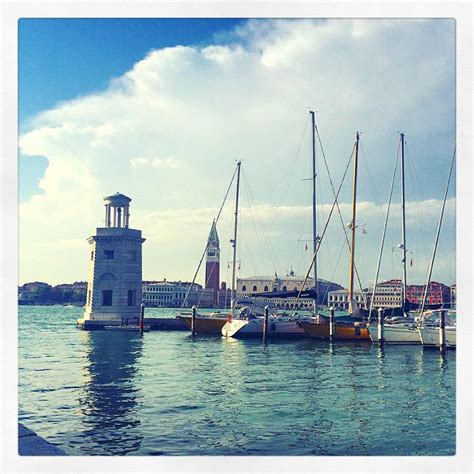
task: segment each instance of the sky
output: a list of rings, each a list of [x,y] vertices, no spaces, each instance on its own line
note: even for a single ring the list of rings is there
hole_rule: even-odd
[[[322,234],[333,200],[327,169],[337,189],[352,152],[356,130],[361,132],[357,194],[356,265],[363,287],[374,280],[391,180],[399,149],[399,131],[406,134],[406,172],[408,283],[425,283],[455,139],[455,24],[453,20],[376,20],[108,19],[24,19],[19,22],[19,206],[20,283],[37,280],[54,284],[87,279],[88,237],[103,224],[103,197],[118,191],[131,197],[131,226],[143,231],[143,279],[191,280],[196,269],[213,219],[217,214],[238,159],[242,159],[238,250],[239,276],[285,274],[291,270],[304,275],[309,267],[311,229],[311,130],[308,111],[314,108],[322,146],[317,149],[318,234]],[[342,224],[351,221],[352,161],[339,198],[342,218],[335,212],[325,232],[318,260],[318,276],[347,286],[349,261]],[[455,282],[455,178],[451,183],[432,279],[450,284]],[[401,278],[401,254],[397,247],[401,240],[400,171],[398,166],[380,275],[380,279]],[[221,241],[221,280],[230,280],[231,238],[235,192],[232,188],[217,227]]]

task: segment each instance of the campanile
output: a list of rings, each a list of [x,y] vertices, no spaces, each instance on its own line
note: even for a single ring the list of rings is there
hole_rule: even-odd
[[[215,220],[213,221],[210,232],[208,242],[206,253],[205,288],[212,289],[214,298],[214,305],[216,305],[218,300],[218,293],[220,286],[220,257],[219,238],[217,232]]]

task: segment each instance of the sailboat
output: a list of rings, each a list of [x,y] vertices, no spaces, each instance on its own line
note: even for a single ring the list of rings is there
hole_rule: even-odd
[[[302,322],[311,320],[311,316],[299,315],[285,315],[273,314],[268,318],[267,336],[301,336],[305,337],[307,334],[301,326]],[[252,318],[244,313],[237,319],[231,319],[224,325],[221,332],[223,336],[228,337],[262,336],[264,329],[264,317],[256,317]],[[310,111],[312,123],[312,186],[313,191],[312,208],[313,251],[316,252],[318,239],[316,231],[316,153],[315,130],[315,115],[314,111]],[[315,285],[314,298],[314,305],[315,311],[317,311],[318,299],[317,265],[315,261],[314,268],[314,281]]]
[[[355,245],[356,219],[356,203],[357,181],[358,158],[359,146],[359,132],[357,132],[354,153],[353,188],[352,211],[352,219],[350,224],[351,234],[349,284],[349,292],[348,296],[349,302],[349,315],[338,319],[338,322],[334,329],[333,339],[358,340],[369,340],[369,333],[363,318],[364,314],[362,309],[359,308],[354,298],[354,267]],[[311,337],[326,339],[331,337],[329,324],[326,320],[320,317],[316,317],[314,321],[305,321],[301,322],[301,326],[307,334]]]
[[[431,279],[432,272],[442,223],[447,196],[455,158],[456,151],[454,151],[447,182],[434,245],[426,285],[423,297],[418,331],[420,336],[420,340],[423,346],[441,346],[443,338],[446,347],[456,347],[456,311],[449,311],[444,315],[446,318],[444,332],[441,327],[441,321],[443,317],[442,310],[438,311],[425,311],[428,286]]]
[[[384,342],[388,343],[409,344],[419,344],[420,340],[416,324],[415,318],[409,316],[408,311],[410,305],[406,299],[406,280],[407,282],[406,261],[407,248],[406,239],[405,189],[405,140],[404,133],[400,133],[401,147],[401,164],[400,168],[401,178],[401,199],[402,221],[402,242],[399,246],[403,253],[402,260],[403,267],[401,285],[401,316],[389,317],[384,323]],[[373,317],[373,303],[376,290],[379,271],[389,210],[388,207],[378,264],[370,306],[369,314]],[[379,334],[377,325],[371,324],[368,328],[372,342],[378,342]],[[390,193],[390,200],[393,190],[393,178]],[[390,311],[396,312],[395,308]]]
[[[405,224],[404,159],[404,134],[401,133],[401,167],[402,189],[402,232],[403,242],[400,246],[403,251],[402,309],[403,317],[386,318],[384,325],[384,343],[407,344],[439,345],[439,328],[440,312],[432,309],[434,305],[425,313],[425,309],[429,307],[426,303],[428,289],[430,283],[443,216],[455,155],[453,156],[446,186],[444,198],[428,274],[419,317],[409,316],[409,310],[412,305],[406,300],[406,251]],[[455,312],[450,312],[446,334],[446,346],[451,347],[456,345],[456,338]],[[369,329],[371,340],[378,343],[378,325],[370,325]],[[374,287],[374,295],[377,282],[377,275]],[[380,253],[377,274],[380,264]]]
[[[237,175],[235,208],[234,215],[234,233],[231,242],[233,249],[232,280],[231,291],[230,312],[215,312],[207,314],[201,313],[196,314],[194,330],[195,334],[209,334],[220,335],[223,327],[227,322],[232,320],[235,311],[236,293],[235,289],[236,275],[236,264],[238,217],[240,178],[241,161],[238,161],[236,171]],[[178,319],[182,319],[191,330],[192,328],[192,313],[186,312],[177,316]],[[215,226],[215,220],[208,240],[208,244]],[[190,290],[193,285],[191,285],[188,294]]]

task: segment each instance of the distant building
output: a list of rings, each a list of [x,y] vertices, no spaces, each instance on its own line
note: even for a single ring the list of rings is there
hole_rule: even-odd
[[[28,292],[32,293],[35,292],[46,289],[51,289],[52,287],[48,283],[42,282],[28,282],[30,283],[26,283],[20,287],[21,291]]]
[[[43,282],[30,282],[18,287],[18,304],[21,305],[49,304],[52,304],[53,301],[52,286],[47,283]]]
[[[349,290],[345,289],[338,290],[329,292],[328,297],[328,306],[341,311],[349,309]],[[365,308],[365,302],[367,299],[367,289],[363,292],[359,290],[353,292],[353,297],[357,304],[359,308]]]
[[[426,304],[433,305],[451,305],[451,292],[449,286],[433,281],[429,283],[426,301]],[[409,285],[406,292],[408,301],[414,304],[421,304],[425,290],[425,285]]]
[[[259,293],[278,292],[291,292],[300,290],[304,281],[304,277],[295,275],[292,270],[288,275],[279,277],[276,273],[274,277],[268,276],[256,276],[237,279],[237,301],[245,299]],[[262,296],[258,300],[272,302],[276,307],[285,308],[312,308],[314,304],[313,298],[299,298],[297,302],[297,297],[285,298],[266,298]],[[329,291],[343,288],[335,283],[320,279],[318,279],[318,285],[319,289],[318,296],[318,304],[323,305],[327,304]],[[308,278],[302,290],[311,290],[314,286],[314,279]]]
[[[377,284],[376,290],[372,307],[377,308],[393,308],[402,306],[402,285],[401,280],[395,279],[385,281]],[[373,288],[369,288],[367,291],[367,300],[369,306],[372,296]],[[408,286],[406,292],[406,298],[409,299],[408,292]]]
[[[87,282],[75,282],[71,284],[61,284],[57,285],[52,288],[52,293],[55,303],[73,303],[83,305],[86,303],[87,286]]]
[[[105,227],[96,228],[96,233],[88,239],[90,246],[89,273],[85,314],[82,320],[77,321],[80,326],[85,328],[89,325],[99,324],[120,324],[124,322],[137,320],[140,316],[142,273],[142,244],[144,240],[141,231],[129,228],[129,206],[131,199],[120,193],[105,197]]]
[[[214,293],[213,289],[206,289],[196,283],[191,286],[191,282],[169,282],[165,280],[158,282],[148,283],[143,286],[143,295],[146,307],[182,307],[188,293],[185,307],[189,308],[195,305],[201,307],[212,307],[214,304]]]
[[[375,291],[373,305],[374,308],[393,308],[402,306],[402,285],[401,280],[393,279],[384,282],[378,283]],[[447,286],[437,282],[430,282],[428,288],[426,304],[434,305],[450,303],[450,290]],[[425,289],[425,285],[407,285],[406,290],[406,300],[415,305],[421,305]],[[329,306],[334,305],[336,309],[342,309],[346,310],[348,307],[348,290],[342,290],[329,293]],[[363,302],[364,296],[368,306],[370,306],[373,290],[372,288],[367,288],[362,291],[354,291],[354,297],[358,303]]]

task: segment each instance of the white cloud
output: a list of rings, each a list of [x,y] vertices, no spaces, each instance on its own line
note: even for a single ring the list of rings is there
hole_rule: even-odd
[[[150,163],[149,159],[145,158],[140,156],[141,157],[132,158],[130,159],[130,163],[133,168],[143,167],[144,166],[149,164]]]
[[[298,246],[288,236],[298,235],[307,212],[309,185],[299,180],[310,175],[309,128],[303,139],[301,151],[297,154],[309,106],[316,108],[318,125],[335,184],[340,178],[351,151],[355,131],[361,129],[363,150],[360,172],[360,220],[369,226],[375,200],[370,177],[374,177],[379,201],[385,201],[397,146],[397,129],[407,132],[407,156],[417,174],[408,178],[412,202],[441,198],[454,138],[454,23],[450,20],[417,21],[413,20],[251,20],[230,35],[226,44],[191,47],[178,46],[151,52],[103,92],[63,103],[35,118],[31,130],[20,137],[21,153],[47,157],[49,166],[39,187],[45,192],[20,206],[20,279],[73,280],[86,277],[87,254],[55,246],[54,241],[85,238],[103,221],[102,197],[119,190],[132,198],[132,221],[143,228],[145,238],[145,275],[190,278],[202,244],[233,169],[235,159],[242,158],[248,186],[273,239],[282,267],[290,265]],[[254,255],[254,268],[259,274],[278,264]],[[328,184],[321,183],[322,215],[333,198]],[[341,195],[342,202],[350,202],[350,177]],[[320,152],[318,152],[319,177],[327,181]],[[427,213],[431,206],[425,203],[416,212]],[[424,195],[416,184],[416,176],[424,183]],[[370,279],[369,263],[360,263]],[[50,243],[48,252],[39,249],[46,242]],[[371,255],[379,240],[373,237]],[[335,275],[342,280],[346,269]]]

